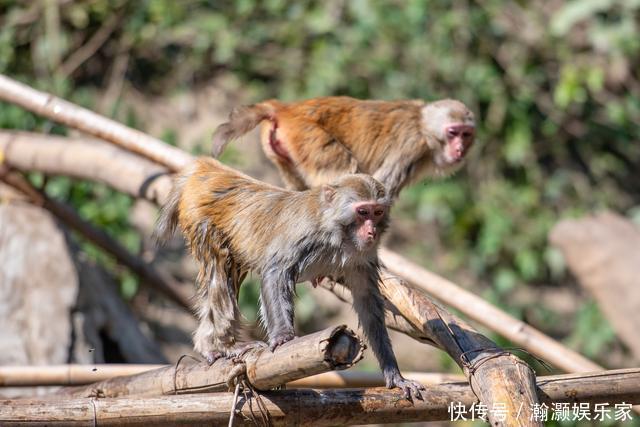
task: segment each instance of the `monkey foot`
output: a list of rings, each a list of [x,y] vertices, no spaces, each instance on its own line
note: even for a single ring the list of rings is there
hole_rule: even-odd
[[[290,341],[296,337],[293,333],[283,333],[276,335],[274,338],[269,341],[269,349],[273,352],[276,348],[289,341]]]
[[[267,344],[261,341],[251,341],[244,343],[238,344],[231,350],[226,353],[226,358],[231,360],[235,362],[242,362],[245,355],[250,351],[256,349],[262,348],[266,348]]]
[[[209,365],[211,365],[217,360],[223,357],[224,357],[224,353],[223,353],[219,351],[207,351],[202,353],[203,357],[205,357],[206,360]]]
[[[423,400],[423,397],[421,396],[421,392],[426,390],[424,386],[418,382],[411,380],[404,379],[399,373],[387,379],[386,382],[388,388],[398,387],[403,391],[406,399],[410,400],[414,397],[420,400]]]

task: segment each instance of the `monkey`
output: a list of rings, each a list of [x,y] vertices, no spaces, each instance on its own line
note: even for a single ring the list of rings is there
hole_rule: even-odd
[[[180,174],[159,217],[156,234],[159,239],[167,239],[178,227],[182,232],[198,265],[196,308],[199,324],[194,334],[194,349],[212,363],[219,357],[235,357],[247,348],[238,339],[240,314],[237,302],[239,286],[249,270],[261,277],[260,316],[266,330],[269,348],[273,350],[294,338],[294,320],[293,299],[296,283],[332,276],[340,277],[353,294],[353,306],[366,337],[381,367],[387,387],[400,387],[408,398],[421,398],[422,385],[401,376],[384,321],[383,298],[379,288],[380,263],[376,254],[380,236],[387,229],[390,200],[383,185],[368,175],[351,173],[338,178],[335,182],[303,191],[288,190],[261,182],[234,170],[211,158],[200,158]]]
[[[323,97],[289,103],[272,100],[237,108],[232,111],[227,122],[217,128],[213,136],[212,157],[218,157],[228,143],[261,124],[261,145],[266,155],[278,168],[287,188],[302,190],[328,183],[347,173],[367,173],[383,183],[391,197],[395,198],[403,187],[425,177],[444,177],[455,173],[461,166],[475,139],[475,122],[473,113],[460,101],[447,99],[426,103],[420,100],[381,101],[375,100],[360,100],[348,97]]]

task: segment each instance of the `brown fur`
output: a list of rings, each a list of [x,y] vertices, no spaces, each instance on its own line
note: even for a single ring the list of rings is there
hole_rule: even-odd
[[[357,172],[371,174],[385,184],[393,197],[403,186],[423,177],[449,175],[459,168],[460,163],[452,164],[437,160],[445,140],[441,130],[447,123],[460,123],[473,125],[473,115],[461,102],[453,100],[443,100],[428,104],[418,100],[384,101],[362,100],[346,97],[325,97],[290,103],[272,100],[244,107],[231,114],[228,122],[220,126],[214,135],[213,149],[214,155],[219,154],[228,142],[262,122],[261,136],[262,146],[267,156],[278,168],[288,187],[301,190],[330,182],[343,174]],[[436,113],[443,108],[447,114]]]
[[[266,327],[271,349],[294,338],[293,297],[296,283],[327,276],[341,277],[354,295],[354,306],[364,331],[379,362],[388,386],[399,386],[408,394],[419,395],[423,386],[401,377],[384,323],[383,299],[379,289],[379,266],[377,252],[379,237],[387,227],[389,200],[384,186],[370,176],[360,174],[343,176],[332,184],[305,191],[291,191],[268,185],[232,170],[213,159],[199,159],[179,176],[159,219],[157,231],[160,237],[166,237],[179,227],[200,267],[197,281],[198,291],[196,302],[199,325],[194,335],[194,348],[212,362],[220,356],[238,356],[244,345],[238,342],[239,312],[237,304],[238,288],[250,269],[261,276],[261,318]]]

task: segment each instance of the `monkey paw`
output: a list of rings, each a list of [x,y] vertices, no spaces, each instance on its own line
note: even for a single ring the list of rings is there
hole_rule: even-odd
[[[420,400],[424,400],[422,399],[421,392],[426,390],[423,385],[416,381],[406,379],[401,376],[399,372],[391,376],[386,378],[386,384],[388,388],[399,387],[404,393],[406,399],[410,400],[414,397]]]
[[[206,360],[209,365],[211,365],[217,360],[225,356],[223,352],[212,350],[210,351],[206,351],[202,353],[203,356]]]
[[[285,333],[280,333],[278,334],[273,338],[269,340],[269,349],[273,352],[276,348],[289,341],[290,341],[296,337],[293,333],[287,333],[289,332]]]
[[[226,353],[226,358],[234,361],[235,362],[242,362],[245,355],[249,352],[253,350],[267,347],[267,344],[261,341],[252,341],[244,343],[238,344],[232,349]]]

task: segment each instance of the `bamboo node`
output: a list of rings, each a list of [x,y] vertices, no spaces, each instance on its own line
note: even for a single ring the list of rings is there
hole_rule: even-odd
[[[358,335],[352,330],[345,325],[340,325],[335,328],[327,339],[321,341],[321,349],[326,355],[324,360],[328,363],[331,369],[343,370],[349,368],[361,360],[364,356],[364,352],[366,346]]]

